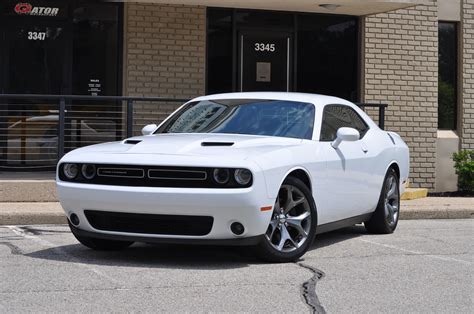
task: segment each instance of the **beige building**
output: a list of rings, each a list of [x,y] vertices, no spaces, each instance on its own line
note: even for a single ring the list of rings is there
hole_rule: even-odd
[[[144,1],[125,1],[81,7],[73,0],[66,9],[63,2],[57,5],[58,9],[68,11],[73,35],[69,70],[72,78],[68,93],[89,94],[91,90],[73,85],[83,80],[97,89],[95,94],[189,98],[204,94],[223,92],[268,90],[310,92],[335,95],[357,102],[386,103],[385,128],[400,133],[410,147],[411,159],[410,185],[414,187],[424,187],[432,191],[456,191],[456,179],[450,158],[453,152],[463,149],[474,149],[474,0],[296,0],[292,1],[210,0]],[[178,104],[141,104],[136,105],[137,124],[144,124],[157,115],[162,118]],[[99,50],[96,57],[85,57],[76,62],[76,49],[80,49],[86,33],[98,38],[89,45]],[[89,32],[94,23],[84,26],[76,15],[82,7],[84,20],[99,15],[104,26],[94,33]],[[18,21],[17,5],[17,0],[3,10],[12,16],[6,29]],[[96,64],[95,68],[106,67],[102,72],[81,74],[88,64]],[[115,37],[114,42],[102,48],[100,43],[108,42]],[[1,93],[12,93],[11,89],[3,88]],[[76,63],[81,61],[83,66],[75,70]],[[65,93],[60,90],[40,93]],[[116,82],[109,76],[115,72]],[[43,15],[41,24],[49,18]],[[376,111],[370,111],[376,121]],[[100,31],[106,32],[100,40]],[[29,93],[32,89],[19,92]],[[37,17],[29,16],[29,21]]]

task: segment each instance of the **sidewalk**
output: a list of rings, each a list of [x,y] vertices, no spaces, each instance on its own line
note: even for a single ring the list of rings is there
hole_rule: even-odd
[[[474,198],[435,197],[429,197],[415,200],[402,201],[400,219],[457,219],[474,218]],[[63,224],[67,223],[66,218],[59,203],[55,202],[47,203],[0,203],[0,225],[43,224]]]

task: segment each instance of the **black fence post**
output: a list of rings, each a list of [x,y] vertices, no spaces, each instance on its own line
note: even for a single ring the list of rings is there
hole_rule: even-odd
[[[379,126],[383,131],[384,129],[385,113],[385,105],[381,105],[379,108]]]
[[[59,111],[59,124],[58,145],[58,160],[63,157],[65,150],[64,146],[65,128],[65,117],[66,103],[65,98],[60,98]]]
[[[133,101],[134,100],[131,99],[127,100],[127,106],[126,115],[127,113],[126,121],[127,125],[126,126],[126,133],[127,137],[132,137],[133,135]]]

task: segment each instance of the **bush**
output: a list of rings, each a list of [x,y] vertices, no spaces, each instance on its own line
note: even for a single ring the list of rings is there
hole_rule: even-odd
[[[453,160],[455,163],[454,167],[457,175],[458,175],[458,187],[460,191],[473,192],[474,190],[474,150],[464,150],[453,154]]]

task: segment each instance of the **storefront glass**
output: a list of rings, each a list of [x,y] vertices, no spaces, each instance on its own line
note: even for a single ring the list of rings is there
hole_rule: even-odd
[[[0,3],[0,94],[100,95],[120,95],[121,33],[121,4],[92,1],[39,1],[33,0],[28,2],[8,1]],[[0,170],[37,170],[54,168],[57,160],[58,125],[58,101],[27,99],[2,99],[0,114]],[[67,151],[85,143],[83,132],[92,132],[95,136],[97,129],[110,124],[120,130],[120,115],[116,114],[118,104],[112,103],[68,102],[67,131],[69,137],[65,145]],[[109,134],[108,139],[113,139],[120,134],[114,131]],[[82,137],[71,137],[74,132]],[[92,137],[90,143],[98,141]],[[107,112],[115,113],[107,116]]]
[[[341,97],[354,101],[358,101],[358,62],[359,56],[358,33],[358,18],[349,16],[230,9],[208,8],[207,65],[207,93],[239,91],[292,91],[327,94]]]

